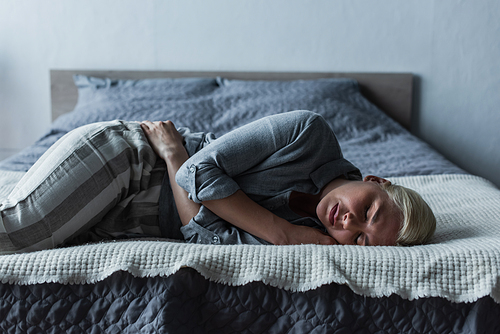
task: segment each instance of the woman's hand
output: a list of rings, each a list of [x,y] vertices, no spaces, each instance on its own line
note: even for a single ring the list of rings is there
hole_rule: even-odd
[[[182,224],[187,225],[192,218],[196,216],[200,208],[200,204],[195,203],[188,198],[187,192],[178,185],[175,180],[175,175],[184,162],[189,158],[188,154],[183,144],[184,140],[171,121],[161,122],[157,122],[143,121],[141,126],[153,150],[166,162],[168,175],[176,206]]]
[[[162,159],[166,161],[171,157],[181,152],[184,153],[185,149],[183,145],[183,138],[177,130],[171,121],[162,122],[162,121],[153,122],[147,121],[142,121],[141,126],[151,146],[154,150]]]
[[[292,225],[288,227],[285,232],[285,239],[276,244],[283,245],[291,245],[308,244],[331,245],[335,245],[339,243],[333,238],[317,229],[312,227],[289,224]]]

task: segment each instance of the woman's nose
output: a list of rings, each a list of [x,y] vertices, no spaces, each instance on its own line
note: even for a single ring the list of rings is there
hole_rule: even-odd
[[[349,212],[345,214],[343,218],[343,228],[346,230],[350,230],[350,231],[359,229],[360,225],[356,216]]]

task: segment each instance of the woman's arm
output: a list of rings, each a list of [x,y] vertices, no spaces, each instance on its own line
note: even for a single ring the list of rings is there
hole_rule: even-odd
[[[332,245],[337,243],[333,238],[312,227],[294,225],[274,214],[249,198],[242,190],[238,190],[237,192],[224,199],[204,201],[203,205],[213,212],[219,217],[248,232],[275,245],[312,244]]]
[[[200,204],[195,203],[189,199],[186,191],[175,182],[175,175],[180,167],[189,157],[186,150],[183,145],[183,138],[179,133],[171,121],[161,122],[153,122],[145,121],[141,123],[141,127],[146,135],[152,147],[159,156],[166,162],[168,174],[175,202],[182,224],[187,225],[192,218],[197,215],[200,208]]]

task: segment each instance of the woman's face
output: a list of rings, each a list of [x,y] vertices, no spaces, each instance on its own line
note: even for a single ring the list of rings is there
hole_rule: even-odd
[[[364,181],[345,181],[329,190],[316,207],[317,216],[326,228],[328,232],[339,244],[352,245],[395,245],[402,218],[401,211],[382,188],[381,184],[389,181],[372,175],[365,177]]]

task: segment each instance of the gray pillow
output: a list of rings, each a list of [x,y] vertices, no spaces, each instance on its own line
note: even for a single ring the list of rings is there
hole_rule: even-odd
[[[75,75],[74,80],[79,92],[78,103],[73,111],[59,117],[52,125],[49,131],[33,145],[16,155],[0,163],[0,169],[17,170],[26,170],[60,137],[76,127],[95,122],[115,119],[139,121],[144,120],[171,120],[179,127],[187,127],[194,131],[212,132],[219,136],[235,128],[267,115],[296,110],[309,110],[321,114],[330,125],[336,134],[346,158],[356,165],[364,173],[371,173],[383,176],[395,176],[455,172],[460,171],[422,142],[410,134],[362,96],[355,80],[334,78],[310,80],[276,81],[258,81],[230,80],[223,78],[200,78],[121,80],[106,79]]]

